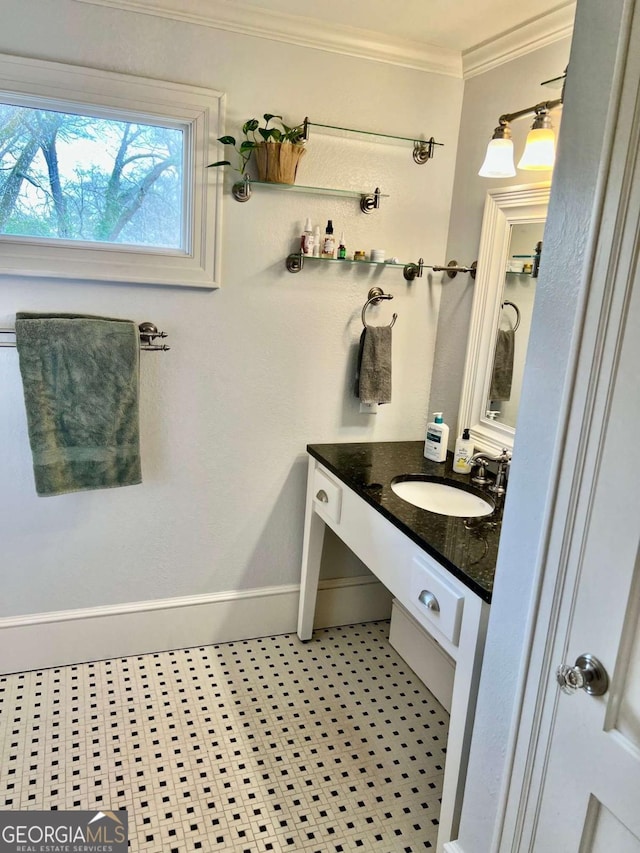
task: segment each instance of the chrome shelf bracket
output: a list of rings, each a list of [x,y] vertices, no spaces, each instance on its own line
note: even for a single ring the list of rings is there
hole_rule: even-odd
[[[403,269],[403,275],[406,281],[412,281],[423,276],[424,262],[423,258],[419,258],[418,264],[412,263],[406,264]]]
[[[360,208],[363,214],[369,214],[380,208],[380,201],[381,195],[379,187],[376,187],[375,191],[370,194],[362,194],[360,201]]]
[[[413,154],[413,159],[416,164],[423,165],[433,158],[434,154],[435,139],[432,135],[428,141],[420,140],[414,141]]]
[[[291,273],[299,273],[303,269],[304,263],[304,256],[302,252],[288,254],[286,261],[286,269]]]
[[[247,202],[251,198],[252,192],[250,180],[247,176],[243,181],[240,181],[233,184],[231,192],[235,200],[239,202]]]

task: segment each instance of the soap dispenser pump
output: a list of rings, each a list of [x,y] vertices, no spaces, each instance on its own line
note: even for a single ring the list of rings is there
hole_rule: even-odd
[[[453,471],[457,473],[470,473],[472,467],[471,462],[475,449],[472,441],[470,438],[470,432],[469,428],[464,428],[462,433],[458,438],[455,446],[453,466]]]
[[[433,421],[427,424],[426,436],[424,448],[424,457],[432,461],[439,462],[444,462],[446,459],[449,431],[449,427],[443,422],[443,416],[441,412],[435,412]]]

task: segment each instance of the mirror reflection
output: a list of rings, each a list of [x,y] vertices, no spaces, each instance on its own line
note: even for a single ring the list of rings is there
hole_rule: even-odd
[[[544,251],[537,260],[536,246],[542,242],[548,206],[550,183],[490,189],[486,194],[478,258],[478,270],[473,292],[473,301],[458,422],[458,434],[468,427],[475,448],[496,455],[506,448],[512,450],[537,281],[537,271],[545,268]]]
[[[493,366],[488,379],[488,387],[485,392],[487,418],[515,429],[519,404],[536,288],[536,282],[541,260],[544,226],[543,221],[511,225],[509,242],[495,342],[493,349]]]

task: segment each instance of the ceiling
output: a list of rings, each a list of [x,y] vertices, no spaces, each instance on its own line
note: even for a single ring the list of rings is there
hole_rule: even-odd
[[[297,0],[251,0],[243,5],[283,14],[316,19],[319,27],[327,23],[374,32],[388,36],[464,52],[558,9],[573,4],[556,0],[519,0],[428,0],[355,0],[324,0],[317,4],[302,4]]]
[[[457,77],[470,77],[571,34],[576,0],[421,0],[324,0],[316,4],[303,4],[298,0],[145,0],[76,0],[80,2],[124,9],[332,52],[341,53]]]

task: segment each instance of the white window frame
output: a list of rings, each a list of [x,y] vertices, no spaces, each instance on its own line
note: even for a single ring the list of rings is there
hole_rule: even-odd
[[[120,120],[127,112],[138,120],[186,127],[185,140],[185,239],[184,250],[0,235],[0,275],[39,277],[159,284],[213,289],[220,286],[220,250],[222,187],[222,174],[220,169],[207,169],[208,164],[221,158],[218,140],[224,125],[225,94],[210,89],[68,65],[0,54],[0,100],[48,109],[54,108],[93,115],[100,113]]]

